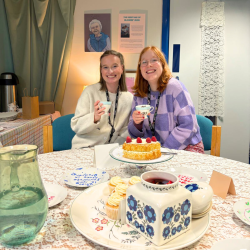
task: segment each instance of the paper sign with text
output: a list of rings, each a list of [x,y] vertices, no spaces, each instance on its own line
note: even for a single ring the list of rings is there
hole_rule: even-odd
[[[120,162],[112,158],[109,154],[110,150],[114,148],[119,146],[119,144],[118,143],[114,143],[112,144],[108,144],[95,146],[94,149],[94,163],[95,167],[100,169],[111,168],[113,167],[116,168],[120,166]]]

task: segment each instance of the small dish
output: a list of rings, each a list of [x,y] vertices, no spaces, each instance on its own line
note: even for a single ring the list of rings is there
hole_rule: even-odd
[[[192,214],[200,214],[207,210],[209,207],[212,200],[213,194],[213,190],[210,185],[204,182],[195,182],[185,185],[184,187],[192,193]]]
[[[2,127],[0,127],[0,132],[4,130],[4,128]]]
[[[179,179],[179,184],[181,185],[185,185],[192,182],[197,182],[197,181],[201,182],[205,182],[207,179],[207,175],[202,172],[194,169],[182,167],[178,167],[174,168],[173,167],[168,169],[165,171],[176,175]]]
[[[18,113],[16,112],[4,112],[0,113],[0,122],[4,122],[14,120],[17,118]]]
[[[63,187],[59,185],[55,184],[45,183],[44,185],[48,198],[49,207],[55,206],[56,205],[64,200],[67,196],[67,190]]]
[[[197,219],[203,217],[208,213],[211,211],[213,203],[212,202],[211,200],[209,207],[207,208],[209,209],[207,209],[201,213],[199,214],[192,214],[192,218],[195,219]]]
[[[78,168],[65,174],[64,179],[65,184],[76,187],[88,187],[93,186],[100,183],[108,180],[109,178],[109,174],[104,171],[100,169],[94,168],[88,168],[84,167],[82,168]]]
[[[248,239],[224,239],[226,240],[219,241],[214,244],[211,249],[212,250],[219,250],[223,249],[230,250],[250,250],[250,240]]]
[[[250,199],[242,199],[244,200],[237,201],[234,205],[233,210],[237,217],[247,224],[250,225]]]

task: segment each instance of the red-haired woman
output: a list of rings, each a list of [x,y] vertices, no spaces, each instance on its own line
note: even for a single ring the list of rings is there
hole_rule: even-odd
[[[134,90],[135,95],[133,100],[132,109],[128,130],[131,136],[135,138],[140,137],[144,137],[145,138],[155,136],[162,146],[172,149],[182,149],[195,152],[204,153],[204,148],[197,121],[194,107],[190,95],[184,85],[179,81],[173,77],[162,52],[154,46],[144,48],[140,54],[135,83]],[[136,110],[136,105],[150,105],[155,108],[145,120],[142,114]]]

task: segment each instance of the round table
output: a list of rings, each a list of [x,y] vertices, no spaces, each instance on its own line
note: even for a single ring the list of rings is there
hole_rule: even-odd
[[[236,195],[228,194],[225,200],[215,195],[213,198],[213,206],[210,213],[211,217],[210,227],[204,236],[197,242],[183,249],[194,249],[198,250],[209,249],[218,241],[231,238],[241,238],[250,239],[250,226],[241,221],[233,212],[233,206],[235,202],[244,198],[250,198],[250,165],[243,163],[219,157],[184,151],[173,151],[178,153],[169,161],[162,163],[151,165],[151,169],[164,169],[180,167],[192,168],[201,171],[207,175],[209,182],[213,169],[232,178],[234,182],[236,191]],[[68,194],[65,200],[57,205],[49,209],[47,218],[44,226],[36,238],[36,239],[29,243],[15,248],[16,249],[45,249],[49,248],[64,249],[82,249],[87,250],[94,249],[103,250],[107,248],[92,242],[78,232],[72,224],[70,219],[69,212],[71,204],[75,197],[81,193],[85,188],[71,188],[65,185],[63,181],[63,174],[78,167],[93,167],[94,152],[94,148],[85,148],[42,154],[38,156],[41,175],[44,182],[58,184],[62,185],[67,188]],[[134,165],[130,165],[122,162],[120,168],[107,170],[111,177],[118,175],[124,178],[130,177],[136,169]]]

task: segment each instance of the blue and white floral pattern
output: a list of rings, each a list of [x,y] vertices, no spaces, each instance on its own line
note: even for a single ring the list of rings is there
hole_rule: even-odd
[[[143,225],[141,223],[140,226],[140,230],[143,234],[145,231],[145,229]]]
[[[176,227],[175,226],[172,230],[172,235],[175,235],[177,231]]]
[[[170,233],[170,227],[168,226],[164,228],[162,236],[164,237],[165,240],[169,235]]]
[[[178,212],[176,215],[175,213],[174,220],[176,222],[178,222],[180,218],[180,214]]]
[[[181,215],[187,215],[189,213],[191,205],[190,201],[187,199],[186,199],[181,206]]]
[[[191,212],[191,204],[190,200],[186,199],[181,203],[174,205],[171,207],[167,207],[162,214],[162,216],[158,219],[155,210],[152,206],[145,204],[136,199],[133,195],[129,195],[127,199],[127,209],[130,211],[127,211],[127,219],[128,223],[132,225],[136,229],[150,239],[154,240],[155,234],[155,230],[154,226],[156,221],[159,220],[162,221],[163,229],[162,233],[161,233],[164,240],[169,239],[178,235],[184,230],[186,230],[190,224],[191,220],[190,214]],[[163,225],[166,224],[166,226]]]
[[[126,214],[128,219],[131,223],[132,219],[132,215],[128,210]]]
[[[137,202],[133,196],[131,195],[130,195],[127,200],[128,206],[130,210],[135,211],[137,210]]]
[[[130,195],[127,200],[127,204],[130,211],[127,212],[127,216],[128,222],[134,226],[135,228],[140,230],[140,232],[144,233],[144,234],[152,239],[155,233],[154,227],[148,224],[152,223],[153,224],[156,220],[156,215],[155,211],[151,206],[147,205],[141,204],[139,200],[137,200],[131,195]]]
[[[189,227],[188,226],[190,223],[190,217],[188,217],[186,218],[184,223],[185,227]]]
[[[163,224],[167,224],[168,226],[163,229],[162,234],[164,240],[169,239],[177,234],[178,234],[183,230],[187,229],[189,225],[191,220],[189,216],[187,218],[187,216],[190,212],[191,204],[190,202],[187,198],[183,203],[179,203],[179,205],[177,206],[169,207],[165,209],[162,215],[162,220]]]
[[[164,224],[167,224],[171,222],[174,215],[174,211],[172,207],[167,207],[169,208],[165,209],[164,213],[162,215],[162,220]]]
[[[182,225],[179,225],[177,228],[177,232],[180,232],[182,229]]]
[[[194,184],[189,184],[184,187],[191,192],[196,192],[194,191],[198,190],[199,187],[198,184],[192,183]]]
[[[138,217],[141,219],[143,219],[143,214],[139,209],[137,212]]]
[[[150,237],[154,236],[154,229],[151,225],[147,225],[146,230],[149,236],[152,236]]]
[[[139,225],[138,221],[135,221],[135,227],[138,228],[140,227],[140,223]]]
[[[146,220],[150,223],[154,223],[156,220],[156,215],[154,209],[150,206],[146,205],[144,209],[144,213]]]
[[[92,168],[88,168],[84,167],[85,168],[78,168],[65,174],[64,179],[65,183],[66,183],[69,185],[74,186],[87,187],[92,186],[100,182],[104,177],[105,174],[106,176],[106,172],[101,170]]]

